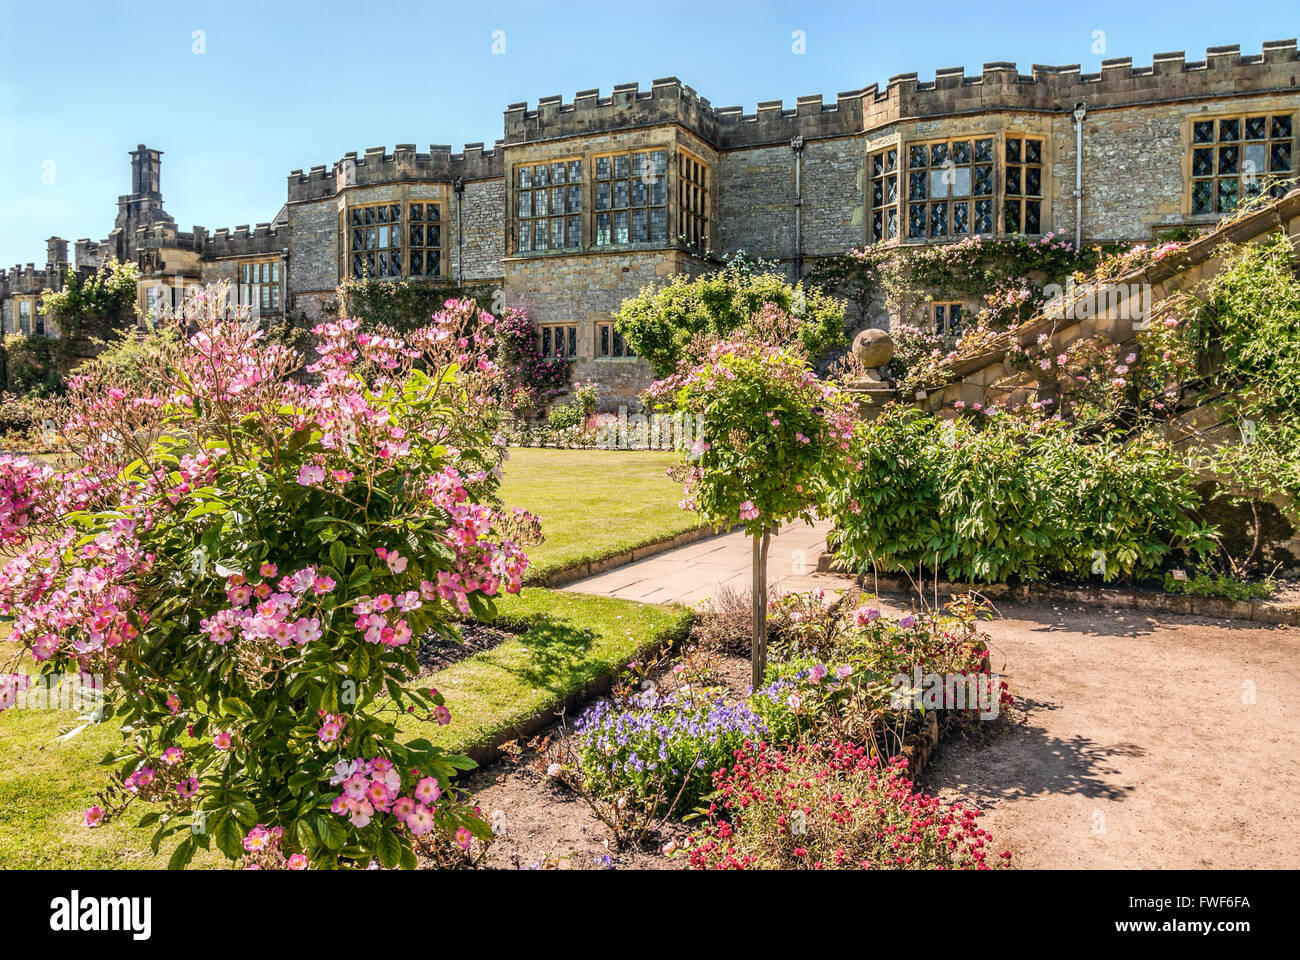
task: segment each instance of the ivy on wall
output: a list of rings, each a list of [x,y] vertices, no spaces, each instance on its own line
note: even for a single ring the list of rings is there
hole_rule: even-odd
[[[483,284],[458,287],[434,281],[408,280],[382,280],[371,278],[349,278],[338,286],[335,300],[326,307],[327,311],[361,321],[362,329],[371,330],[381,325],[403,333],[427,324],[434,313],[439,312],[447,299],[473,299],[481,309],[493,311],[496,290],[493,286]]]
[[[86,274],[70,271],[61,291],[44,290],[42,294],[42,312],[58,326],[60,335],[57,341],[59,360],[65,363],[75,358],[93,355],[95,342],[113,339],[121,329],[135,326],[138,317],[137,300],[138,271],[134,263],[111,260],[103,270]]]

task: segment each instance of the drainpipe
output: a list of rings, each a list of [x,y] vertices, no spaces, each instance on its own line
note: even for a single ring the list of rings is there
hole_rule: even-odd
[[[289,305],[287,301],[287,278],[290,254],[290,250],[287,246],[281,249],[281,262],[280,279],[279,302],[282,321],[287,321],[289,317]]]
[[[795,185],[794,212],[795,240],[794,259],[795,281],[802,279],[803,259],[802,255],[801,212],[802,197],[801,192],[801,157],[804,146],[804,139],[801,135],[797,135],[790,140],[790,145],[794,154]]]
[[[457,240],[457,286],[463,288],[464,284],[463,275],[463,231],[462,200],[464,188],[464,182],[462,177],[456,177],[453,181],[453,190],[456,196]]]
[[[1075,106],[1073,113],[1076,137],[1075,187],[1074,191],[1075,207],[1075,248],[1076,252],[1081,249],[1082,241],[1082,200],[1083,196],[1082,179],[1082,162],[1083,126],[1086,115],[1086,102],[1080,100]]]

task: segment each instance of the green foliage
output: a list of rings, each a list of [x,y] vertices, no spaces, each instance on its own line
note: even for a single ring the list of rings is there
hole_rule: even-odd
[[[431,315],[442,309],[444,302],[449,299],[473,299],[482,310],[493,310],[493,288],[487,285],[469,285],[459,288],[455,285],[433,280],[408,280],[361,278],[348,278],[340,284],[336,292],[337,299],[334,309],[340,316],[358,320],[367,332],[383,326],[404,333],[428,324]]]
[[[1294,248],[1285,233],[1280,232],[1271,240],[1237,248],[1221,271],[1205,283],[1193,333],[1202,352],[1215,358],[1219,377],[1228,385],[1249,386],[1237,403],[1242,416],[1300,418],[1300,329],[1300,282],[1293,267]]]
[[[138,316],[137,303],[138,270],[133,263],[111,260],[103,270],[86,275],[70,271],[62,291],[45,290],[42,294],[42,311],[58,326],[61,335],[58,341],[60,357],[64,360],[88,354],[93,343],[113,336],[118,330],[135,325]]]
[[[157,371],[167,352],[175,348],[180,338],[175,328],[169,325],[157,325],[142,329],[136,326],[117,331],[114,339],[91,341],[99,351],[89,363],[111,381],[136,390],[143,390],[158,386]]]
[[[1245,601],[1267,598],[1276,587],[1276,583],[1271,577],[1258,581],[1246,581],[1224,574],[1212,575],[1204,571],[1189,579],[1177,580],[1172,572],[1165,575],[1164,591],[1173,594],[1212,599],[1222,599],[1234,601]]]
[[[4,368],[6,389],[18,394],[35,393],[45,395],[58,392],[62,384],[59,369],[60,341],[51,337],[10,334],[3,337]]]
[[[1050,283],[1062,283],[1072,272],[1092,268],[1107,248],[1092,247],[1076,252],[1068,241],[1051,234],[1036,240],[1020,236],[998,238],[970,237],[957,243],[912,247],[870,246],[818,261],[809,272],[809,285],[849,298],[864,314],[878,298],[896,315],[908,319],[925,299],[975,299],[983,302],[985,321],[1002,326],[1027,319],[1042,306],[1043,296],[1032,292]]]
[[[20,395],[0,392],[0,445],[12,449],[32,450],[44,447],[44,425],[49,418],[48,404],[34,394]]]
[[[811,521],[818,506],[843,477],[847,466],[844,453],[853,429],[842,399],[832,386],[817,381],[800,351],[744,341],[719,344],[711,352],[710,361],[696,370],[657,382],[650,393],[661,409],[696,415],[702,419],[701,437],[683,465],[687,496],[682,505],[696,508],[714,525],[744,523],[750,535],[760,535],[766,528],[798,518]]]
[[[548,411],[547,418],[549,426],[555,430],[564,430],[583,425],[595,413],[598,391],[595,383],[578,386],[572,398],[554,406]]]
[[[937,567],[949,579],[981,582],[1042,579],[1051,575],[1100,576],[1105,580],[1150,575],[1177,546],[1203,551],[1206,532],[1190,516],[1198,501],[1192,476],[1166,445],[1141,436],[1132,442],[1081,443],[1064,425],[1052,421],[1036,423],[997,417],[978,424],[966,419],[946,422],[893,407],[868,426],[857,449],[861,468],[832,496],[838,555],[855,569],[910,572]]]
[[[845,344],[844,304],[819,289],[806,288],[801,284],[790,285],[782,275],[773,272],[753,273],[747,260],[695,278],[677,275],[665,287],[646,286],[638,295],[625,301],[614,316],[616,326],[639,356],[645,357],[659,377],[675,372],[682,361],[697,362],[703,357],[699,337],[714,341],[751,328],[751,322],[766,304],[772,304],[796,318],[798,341],[814,361],[834,347]]]

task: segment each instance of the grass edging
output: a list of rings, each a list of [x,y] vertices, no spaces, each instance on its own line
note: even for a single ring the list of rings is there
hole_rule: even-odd
[[[482,766],[496,759],[504,742],[529,738],[563,714],[610,690],[615,679],[630,661],[671,649],[686,639],[696,614],[686,608],[659,606],[607,597],[556,592],[534,586],[504,605],[503,615],[530,624],[523,634],[411,683],[436,687],[444,694],[453,717],[450,724],[429,731],[424,723],[413,721],[404,732],[414,732],[416,723],[433,743],[465,755]]]
[[[618,550],[597,558],[582,560],[550,570],[543,568],[535,577],[525,576],[525,584],[553,588],[563,586],[591,576],[683,546],[730,533],[735,527],[729,526],[719,530],[703,524],[691,530],[650,540],[632,547]]]

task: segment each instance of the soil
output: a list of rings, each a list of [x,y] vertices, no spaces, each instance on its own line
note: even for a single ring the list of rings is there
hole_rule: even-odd
[[[671,858],[661,851],[670,840],[680,844],[693,828],[674,819],[648,835],[642,845],[619,850],[613,845],[613,834],[577,793],[544,774],[547,761],[541,748],[561,731],[560,721],[546,728],[514,758],[508,756],[471,774],[464,783],[485,819],[505,825],[490,848],[482,866],[491,869],[677,869],[685,863],[681,857]],[[727,699],[744,697],[749,690],[750,664],[747,658],[723,654],[714,665],[713,683],[725,688]],[[649,674],[659,690],[669,694],[681,684],[665,662]]]
[[[460,642],[437,636],[430,636],[421,640],[416,654],[420,669],[419,676],[423,677],[482,651],[488,650],[517,635],[499,627],[476,621],[465,621],[457,625],[462,638]]]

